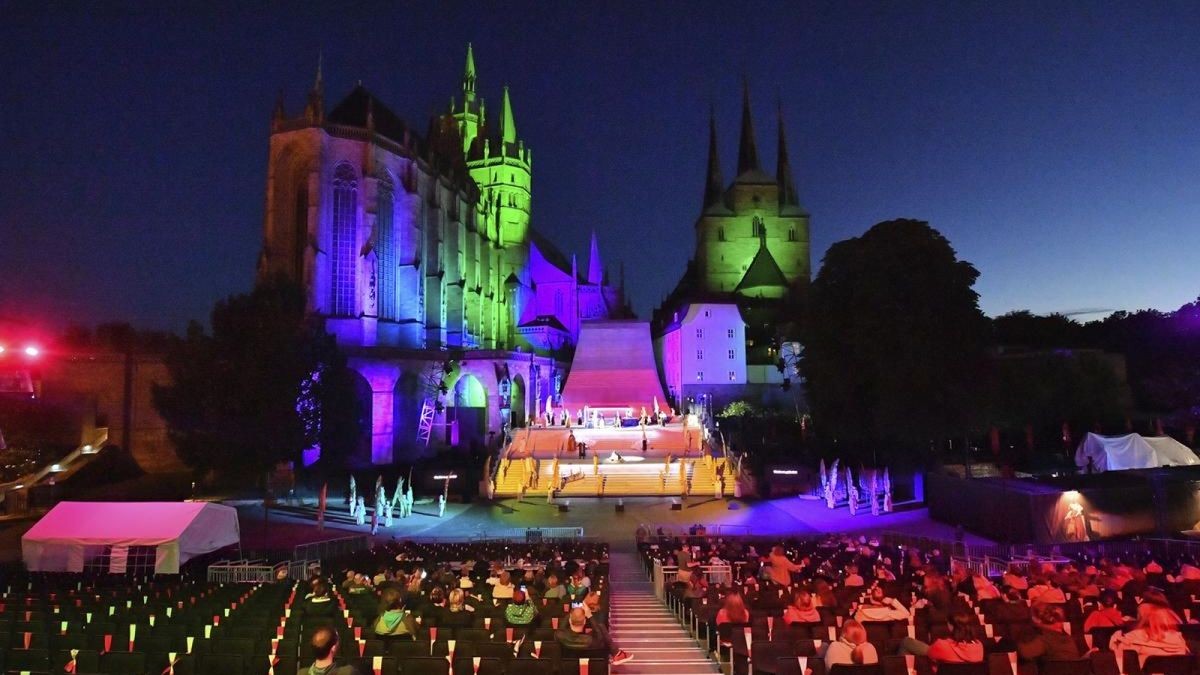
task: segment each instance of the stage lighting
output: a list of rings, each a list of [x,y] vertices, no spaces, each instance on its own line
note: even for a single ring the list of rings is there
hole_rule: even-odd
[[[29,357],[36,357],[40,355],[40,350],[38,347],[31,345],[24,347],[24,354]]]
[[[5,353],[6,349],[4,346],[5,345],[0,345],[0,355],[2,355]]]

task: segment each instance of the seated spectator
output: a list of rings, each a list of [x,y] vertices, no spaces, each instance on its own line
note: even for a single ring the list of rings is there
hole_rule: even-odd
[[[471,570],[464,566],[460,571],[460,575],[458,581],[458,587],[462,589],[470,589],[474,588],[474,583],[470,577]]]
[[[995,607],[993,611],[993,618],[996,623],[1009,624],[1030,622],[1030,608],[1016,588],[1009,588],[1004,595],[1003,603]]]
[[[971,577],[971,581],[974,587],[974,597],[980,600],[989,600],[1001,598],[1000,590],[980,571],[976,570]]]
[[[865,629],[858,621],[850,620],[843,625],[841,637],[829,645],[825,652],[824,657],[826,672],[836,665],[870,665],[879,663],[878,653],[873,645],[867,641],[867,634]]]
[[[512,600],[505,608],[505,620],[509,626],[528,626],[533,623],[537,616],[537,610],[525,592],[517,589],[513,594]]]
[[[573,603],[581,602],[590,590],[590,580],[585,574],[583,567],[579,565],[569,579],[566,589],[566,592]]]
[[[1191,561],[1185,561],[1180,565],[1180,569],[1178,577],[1179,580],[1195,581],[1200,580],[1200,567],[1195,566]]]
[[[506,570],[500,572],[496,582],[492,587],[492,598],[497,600],[502,599],[511,599],[516,589],[511,580],[511,574]]]
[[[1179,629],[1179,618],[1168,608],[1143,602],[1139,610],[1139,620],[1133,629],[1127,632],[1116,632],[1110,640],[1110,649],[1121,658],[1122,651],[1133,651],[1138,655],[1139,663],[1143,665],[1149,656],[1165,656],[1188,655],[1190,651]],[[1142,607],[1148,608],[1142,612]]]
[[[872,588],[865,603],[860,605],[855,615],[855,619],[860,622],[873,622],[907,620],[910,615],[908,609],[897,600],[886,596],[882,587],[877,586]]]
[[[896,581],[896,576],[888,567],[890,564],[890,560],[885,559],[883,562],[875,566],[875,578],[880,581]]]
[[[312,590],[305,598],[300,608],[306,617],[333,617],[337,611],[337,607],[333,600],[329,587],[324,581],[318,579],[313,583]]]
[[[471,608],[465,604],[465,592],[461,589],[452,589],[447,597],[446,606],[438,611],[435,618],[439,627],[454,628],[470,628],[474,622],[474,617]]]
[[[1078,660],[1082,656],[1075,641],[1064,629],[1065,614],[1061,606],[1042,603],[1033,607],[1031,613],[1035,632],[1026,639],[1018,643],[1017,652],[1022,659],[1042,663],[1049,661]]]
[[[843,582],[843,586],[848,587],[861,587],[865,585],[864,579],[859,573],[858,567],[854,565],[848,565],[846,568],[846,576]]]
[[[1027,596],[1031,604],[1043,603],[1056,604],[1066,602],[1066,598],[1063,592],[1053,580],[1048,577],[1040,577],[1033,586],[1028,589]]]
[[[407,609],[405,595],[397,589],[387,589],[381,598],[380,613],[373,625],[373,630],[377,637],[388,638],[405,637],[411,639],[415,637],[417,629],[413,614]]]
[[[825,607],[831,609],[837,608],[837,599],[831,585],[824,579],[818,578],[813,585],[813,593],[816,607]]]
[[[950,637],[940,638],[928,645],[914,638],[905,638],[900,647],[900,653],[927,657],[935,663],[981,663],[984,658],[983,644],[975,636],[976,621],[967,612],[956,612],[949,618]]]
[[[803,589],[798,589],[792,593],[791,603],[785,609],[783,617],[784,624],[803,623],[817,623],[821,621],[821,617],[814,603],[811,593]]]
[[[716,614],[715,620],[718,626],[726,623],[741,624],[749,623],[749,612],[746,607],[743,595],[740,592],[732,591],[723,598],[721,607]]]
[[[615,648],[607,632],[601,623],[587,620],[583,609],[578,607],[572,609],[568,617],[568,621],[555,632],[555,639],[564,649],[577,650],[604,649],[610,653],[610,661],[613,666],[621,665],[633,660],[633,655]],[[587,632],[590,623],[591,633]]]
[[[343,584],[343,586],[347,593],[356,595],[369,593],[372,590],[366,575],[357,572],[353,577]]]
[[[1009,588],[1025,591],[1029,588],[1029,584],[1017,565],[1011,565],[1004,574],[1002,578],[1003,585]]]
[[[1111,590],[1105,590],[1099,596],[1099,606],[1086,616],[1083,626],[1084,632],[1090,632],[1093,628],[1116,627],[1121,626],[1127,621],[1117,606],[1117,597],[1115,592]]]
[[[549,574],[546,579],[546,588],[543,597],[548,600],[557,600],[566,597],[566,588],[559,583],[558,575],[553,574]]]
[[[311,643],[314,661],[310,666],[299,666],[298,675],[356,675],[353,667],[348,665],[337,667],[334,662],[338,649],[338,633],[330,627],[319,627],[312,632]]]
[[[1143,569],[1145,574],[1162,574],[1164,570],[1162,566],[1157,561],[1152,558]]]

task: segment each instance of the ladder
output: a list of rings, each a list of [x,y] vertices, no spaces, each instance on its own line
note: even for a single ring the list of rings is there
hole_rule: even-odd
[[[417,439],[418,443],[428,447],[430,441],[432,429],[434,421],[435,411],[434,401],[430,398],[426,398],[423,402],[418,426]]]

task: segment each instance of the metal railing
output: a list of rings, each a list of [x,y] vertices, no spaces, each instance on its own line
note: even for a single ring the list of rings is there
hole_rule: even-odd
[[[656,596],[661,600],[665,600],[667,587],[676,582],[679,571],[678,565],[664,564],[661,560],[655,559],[652,563],[652,569],[651,574]],[[700,565],[698,569],[700,573],[704,574],[711,584],[724,585],[732,584],[733,574],[732,566],[726,562],[717,564]]]
[[[370,541],[367,535],[352,536],[325,540],[298,545],[293,548],[291,559],[300,561],[317,562],[331,558],[364,551],[370,548]]]
[[[273,565],[261,560],[243,560],[231,561],[223,560],[209,565],[207,569],[207,581],[217,583],[271,583],[277,579],[281,569],[285,570],[289,569],[289,562],[278,563]]]

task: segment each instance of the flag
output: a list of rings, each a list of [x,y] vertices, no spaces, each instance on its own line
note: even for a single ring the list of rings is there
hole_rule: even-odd
[[[328,484],[324,483],[320,491],[319,496],[317,515],[318,530],[323,530],[324,524],[324,519],[327,501],[327,496]]]

